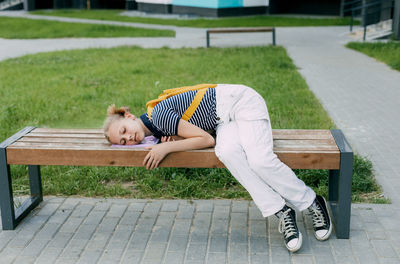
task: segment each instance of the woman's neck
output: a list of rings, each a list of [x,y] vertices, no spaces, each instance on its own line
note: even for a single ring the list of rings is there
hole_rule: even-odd
[[[146,127],[146,126],[140,118],[138,120],[145,133],[145,136],[150,136],[154,134]]]

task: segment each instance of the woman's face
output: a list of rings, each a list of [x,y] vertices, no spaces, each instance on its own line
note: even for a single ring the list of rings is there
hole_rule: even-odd
[[[110,125],[108,133],[110,142],[114,144],[127,145],[131,145],[138,144],[145,138],[145,133],[138,119],[132,115],[126,116],[122,119],[115,121]]]

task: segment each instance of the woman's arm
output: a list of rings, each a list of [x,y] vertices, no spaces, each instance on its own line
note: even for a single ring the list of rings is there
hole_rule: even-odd
[[[148,169],[152,169],[158,167],[159,164],[166,155],[172,152],[183,151],[195,149],[201,149],[214,146],[215,142],[214,138],[204,130],[182,119],[178,123],[178,136],[179,136],[185,139],[181,140],[175,141],[170,141],[149,147],[150,151],[146,156],[142,164]]]

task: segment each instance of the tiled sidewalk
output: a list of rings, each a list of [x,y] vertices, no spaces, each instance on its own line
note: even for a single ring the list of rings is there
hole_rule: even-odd
[[[151,200],[68,198],[46,197],[40,208],[30,215],[13,231],[0,231],[0,263],[158,263],[210,263],[325,263],[400,263],[400,231],[395,220],[400,218],[398,212],[387,212],[384,205],[353,205],[351,235],[350,240],[337,240],[333,234],[330,240],[323,242],[317,241],[312,234],[312,228],[309,216],[298,213],[298,225],[304,236],[303,246],[300,251],[294,254],[289,253],[283,243],[282,235],[278,231],[278,220],[275,216],[265,220],[252,202],[246,201],[218,200]]]

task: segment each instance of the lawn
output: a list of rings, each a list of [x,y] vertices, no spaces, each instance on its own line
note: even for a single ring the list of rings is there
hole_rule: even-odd
[[[199,83],[241,83],[253,87],[264,97],[268,105],[273,127],[280,128],[329,129],[334,127],[332,121],[309,89],[283,48],[268,46],[269,47],[192,49],[144,49],[133,47],[80,50],[45,53],[0,62],[0,141],[28,125],[44,127],[75,128],[94,128],[102,126],[107,106],[113,103],[131,106],[133,113],[139,114],[145,112],[145,102],[156,97],[163,89]],[[188,169],[162,168],[150,171],[140,168],[42,166],[44,194],[51,195],[110,196],[144,198],[239,198],[250,199],[249,195],[225,169]],[[388,201],[379,197],[379,189],[374,180],[370,162],[356,157],[353,191],[353,201],[384,202]],[[296,171],[300,177],[320,194],[327,195],[327,171],[309,171]],[[16,177],[14,189],[17,194],[25,194],[28,188],[25,166],[12,166],[12,173]]]
[[[219,27],[234,27],[257,26],[274,26],[285,27],[308,26],[333,26],[350,25],[350,18],[301,18],[295,17],[261,16],[234,17],[213,19],[208,18],[188,19],[167,19],[139,17],[132,17],[119,15],[125,10],[86,10],[64,9],[62,10],[43,10],[30,12],[34,14],[48,15],[55,16],[93,19],[106,20],[130,22],[135,22],[152,24],[173,25],[177,26],[194,27],[206,28]]]
[[[394,69],[400,71],[400,42],[391,41],[386,43],[381,42],[373,43],[366,43],[352,42],[347,44],[347,47],[354,49],[385,63]]]
[[[137,28],[120,26],[73,23],[71,23],[43,20],[37,20],[18,18],[0,17],[0,38],[15,39],[26,39],[49,38],[74,38],[85,37],[89,38],[110,37],[175,37],[175,31],[165,30],[158,30]]]

